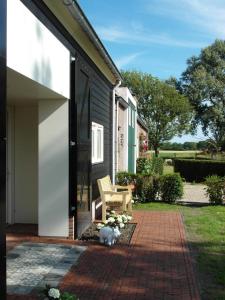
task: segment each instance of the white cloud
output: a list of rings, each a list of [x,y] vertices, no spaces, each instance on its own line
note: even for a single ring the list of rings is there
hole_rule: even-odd
[[[140,53],[135,53],[121,57],[117,59],[115,59],[115,64],[117,65],[118,69],[120,69],[127,65],[134,60],[144,52],[138,52]]]
[[[203,32],[209,34],[215,38],[225,38],[225,1],[223,0],[165,0],[154,0],[150,1],[146,0],[146,7],[147,11],[151,14],[155,14],[162,15],[187,23],[195,28],[196,32]]]
[[[125,26],[121,26],[97,27],[96,30],[101,39],[107,41],[119,43],[132,44],[136,44],[138,43],[144,45],[153,44],[157,44],[170,46],[190,48],[201,48],[207,45],[204,43],[192,41],[177,39],[179,38],[174,38],[168,35],[160,33],[153,33],[149,31],[143,29],[142,26],[138,26],[131,23],[129,27],[128,24],[126,29]]]

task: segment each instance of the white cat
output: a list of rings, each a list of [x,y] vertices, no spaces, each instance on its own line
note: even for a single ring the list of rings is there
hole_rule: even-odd
[[[100,243],[103,243],[109,246],[113,245],[119,237],[121,234],[118,228],[119,227],[114,228],[107,226],[101,228],[99,233],[100,237]]]

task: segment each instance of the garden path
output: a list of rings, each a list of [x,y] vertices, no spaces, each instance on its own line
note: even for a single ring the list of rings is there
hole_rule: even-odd
[[[185,183],[184,186],[184,194],[180,202],[195,203],[209,203],[209,200],[206,194],[205,188],[207,187],[203,184],[197,184]]]
[[[96,243],[84,243],[89,247],[82,255],[79,260],[78,265],[72,267],[70,271],[64,278],[60,285],[63,290],[69,291],[77,294],[80,300],[171,300],[200,300],[198,287],[189,250],[186,243],[184,227],[181,216],[179,212],[156,212],[134,211],[134,221],[138,223],[132,238],[130,246],[115,246],[111,248],[100,245]],[[8,297],[9,300],[32,300],[36,297],[17,297]]]

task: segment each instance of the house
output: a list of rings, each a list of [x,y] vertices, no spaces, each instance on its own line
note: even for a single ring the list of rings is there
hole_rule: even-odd
[[[137,158],[145,155],[145,153],[148,149],[148,129],[143,119],[138,115],[137,118],[137,146]]]
[[[126,171],[134,173],[136,172],[136,167],[137,147],[136,143],[137,127],[137,102],[135,98],[127,87],[116,87],[115,118],[115,143],[115,163],[114,168],[116,173],[120,171]]]
[[[95,217],[96,204],[95,200],[99,197],[96,179],[108,174],[113,175],[113,115],[115,99],[115,88],[121,80],[120,74],[89,22],[76,2],[68,0],[53,1],[49,0],[21,0],[2,0],[1,5],[1,66],[0,70],[1,94],[1,209],[6,205],[6,223],[38,224],[38,235],[52,237],[74,238],[80,235]],[[6,171],[3,167],[2,158],[7,156]]]

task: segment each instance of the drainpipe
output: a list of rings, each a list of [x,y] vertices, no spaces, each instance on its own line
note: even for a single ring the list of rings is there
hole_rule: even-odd
[[[118,116],[117,111],[116,94],[116,90],[121,84],[121,80],[118,80],[116,84],[113,89],[113,93],[112,102],[113,100],[112,107],[112,117],[113,123],[112,121],[113,126],[112,145],[112,181],[114,185],[115,183],[115,177],[117,170],[117,152],[118,144],[117,140],[118,130]]]

